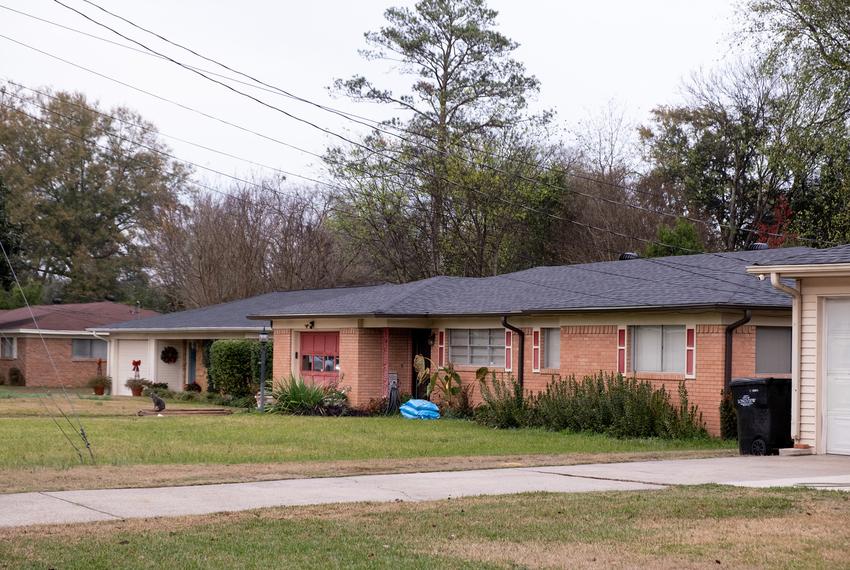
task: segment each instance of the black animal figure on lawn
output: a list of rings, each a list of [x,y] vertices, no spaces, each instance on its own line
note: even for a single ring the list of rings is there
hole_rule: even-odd
[[[166,406],[165,401],[155,393],[152,391],[150,395],[154,406],[154,412],[161,412],[165,410]]]

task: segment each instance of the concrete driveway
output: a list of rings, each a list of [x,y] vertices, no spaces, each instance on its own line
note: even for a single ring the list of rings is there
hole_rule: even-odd
[[[756,487],[783,486],[802,486],[850,490],[850,456],[805,456],[801,457],[737,457],[544,467],[341,477],[194,486],[25,493],[0,495],[0,526],[8,527],[41,524],[58,524],[139,518],[195,515],[269,507],[352,502],[428,501],[468,496],[510,494],[529,492],[577,492],[663,489],[668,486],[714,483]]]

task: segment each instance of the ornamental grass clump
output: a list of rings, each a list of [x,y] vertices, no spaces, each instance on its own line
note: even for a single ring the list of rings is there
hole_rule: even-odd
[[[271,413],[297,415],[314,415],[329,416],[342,415],[348,410],[348,400],[346,391],[335,384],[325,386],[309,383],[305,383],[302,379],[291,376],[286,380],[280,382],[273,392],[274,403],[268,406],[267,411]]]
[[[687,439],[707,436],[702,416],[696,406],[690,404],[684,382],[679,385],[678,401],[675,405],[665,387],[655,388],[650,383],[632,378],[628,379],[619,374],[599,373],[582,379],[553,377],[541,394],[528,395],[512,376],[501,380],[491,373],[489,382],[481,379],[481,392],[485,403],[476,410],[475,419],[480,423],[496,428],[537,427],[553,431],[594,432],[621,438],[639,438],[656,437],[676,439]]]

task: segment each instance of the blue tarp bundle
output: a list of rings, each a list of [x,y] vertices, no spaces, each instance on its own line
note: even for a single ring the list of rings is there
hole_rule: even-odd
[[[440,415],[438,407],[433,403],[429,401],[420,399],[411,399],[400,407],[400,411],[403,417],[410,419],[439,419]]]

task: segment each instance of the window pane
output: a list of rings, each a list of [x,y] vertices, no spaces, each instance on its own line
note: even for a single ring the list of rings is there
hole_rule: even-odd
[[[560,328],[547,328],[542,330],[544,342],[544,368],[556,369],[560,368]]]
[[[469,333],[468,329],[449,329],[449,344],[453,346],[455,345],[462,346],[469,346]]]
[[[467,346],[460,347],[456,347],[452,346],[454,347],[450,347],[449,358],[450,361],[455,364],[469,364],[469,350]]]
[[[94,358],[107,359],[107,341],[96,339],[91,341],[92,345],[92,357]]]
[[[504,347],[497,347],[493,348],[489,365],[495,367],[505,367],[505,352]]]
[[[503,329],[490,329],[490,346],[494,348],[499,348],[503,351],[505,347],[505,343],[506,331]],[[504,358],[504,355],[501,356]]]
[[[663,343],[662,352],[662,371],[667,372],[685,372],[685,326],[662,326]]]
[[[326,356],[324,360],[324,372],[333,372],[335,368],[335,356]]]
[[[471,347],[471,364],[481,366],[487,366],[492,365],[491,356],[491,350],[487,347]]]
[[[487,329],[471,329],[470,332],[470,344],[473,346],[485,346],[485,347],[490,345],[490,331]]]
[[[0,337],[0,357],[7,358],[14,358],[14,337]]]
[[[302,355],[302,365],[301,369],[304,371],[311,371],[312,369],[312,357],[309,355]]]
[[[790,327],[756,327],[756,373],[763,374],[791,374],[792,337]]]
[[[72,339],[72,357],[77,358],[91,358],[91,341],[87,339]]]
[[[662,326],[637,326],[633,328],[633,338],[634,346],[633,350],[634,368],[637,371],[662,371]]]
[[[324,361],[324,357],[320,355],[313,355],[313,371],[320,372],[323,370]]]

